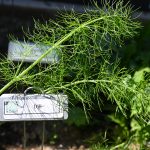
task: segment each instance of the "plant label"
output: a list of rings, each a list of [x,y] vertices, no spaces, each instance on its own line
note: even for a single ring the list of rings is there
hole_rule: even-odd
[[[68,99],[67,95],[59,94],[58,95],[54,94],[44,95],[45,94],[38,95],[40,94],[31,94],[24,96],[24,94],[2,94],[4,95],[0,96],[0,121],[18,121],[45,120],[60,120],[67,119],[68,115]]]
[[[34,62],[36,60],[51,47],[49,46],[38,44],[30,43],[20,42],[16,42],[10,41],[8,47],[8,59],[15,61],[32,62]],[[52,50],[46,57],[41,60],[41,63],[57,63],[59,60],[58,53],[61,51],[57,49],[58,50],[54,49],[56,50]]]

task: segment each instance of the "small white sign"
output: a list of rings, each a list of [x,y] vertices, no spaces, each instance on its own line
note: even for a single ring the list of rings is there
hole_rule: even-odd
[[[8,59],[15,61],[16,61],[33,62],[39,58],[42,54],[50,48],[50,46],[43,45],[37,44],[37,45],[34,43],[16,42],[10,41],[8,47]],[[42,59],[41,63],[57,63],[59,61],[58,52],[59,51],[60,53],[60,50],[52,50],[46,57]]]
[[[0,96],[0,121],[14,121],[41,120],[58,120],[67,119],[68,115],[68,99],[66,95],[60,94],[56,95],[54,94],[44,95],[32,94],[24,96],[24,94],[2,94],[4,95]]]

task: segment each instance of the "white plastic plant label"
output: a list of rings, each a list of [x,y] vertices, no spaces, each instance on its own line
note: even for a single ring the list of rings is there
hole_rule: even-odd
[[[60,120],[67,119],[68,115],[68,111],[67,113],[68,107],[68,99],[66,95],[61,94],[55,95],[56,94],[44,95],[32,94],[24,96],[24,94],[3,94],[0,98],[0,121],[15,121],[42,120]]]
[[[50,46],[42,45],[39,44],[37,45],[33,43],[17,42],[10,41],[8,47],[8,59],[15,61],[32,62],[33,62],[38,59],[38,58],[50,48]],[[61,51],[59,50],[52,50],[46,57],[41,60],[41,63],[57,63],[59,60],[58,53]]]

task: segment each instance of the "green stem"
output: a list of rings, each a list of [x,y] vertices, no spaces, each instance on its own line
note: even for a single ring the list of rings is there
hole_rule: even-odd
[[[100,80],[96,79],[98,80],[82,80],[73,82],[63,85],[59,87],[54,87],[50,88],[52,87],[46,89],[44,92],[47,93],[47,94],[52,92],[53,91],[54,92],[57,88],[57,90],[60,89],[66,89],[72,86],[79,85],[77,84],[91,83],[95,84],[104,82],[105,83],[115,84],[118,85],[123,85],[119,83],[119,82],[111,80]],[[132,92],[136,93],[138,92],[131,87],[125,87]]]
[[[96,84],[97,83],[103,82],[107,83],[105,82],[112,83],[112,81],[108,80],[79,80],[81,81],[77,81],[69,83],[65,85],[63,85],[59,87],[53,87],[53,91],[55,89],[65,89],[71,86],[72,86],[85,83],[92,83]],[[47,93],[51,93],[50,90],[51,92],[51,88],[46,89],[44,92]]]
[[[22,77],[26,74],[36,65],[45,57],[54,49],[61,45],[61,44],[69,38],[75,33],[79,31],[81,29],[92,23],[99,21],[107,17],[111,17],[109,16],[105,16],[92,20],[85,22],[79,26],[80,27],[74,29],[69,33],[63,37],[58,41],[50,48],[35,61],[27,68],[21,73],[5,85],[0,91],[0,95],[7,89],[16,82],[20,80],[21,80]]]
[[[111,150],[115,150],[119,148],[124,146],[125,144],[126,143],[122,143],[110,149]]]

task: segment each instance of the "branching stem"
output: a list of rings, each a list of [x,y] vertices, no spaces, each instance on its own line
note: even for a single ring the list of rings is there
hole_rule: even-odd
[[[92,83],[96,84],[100,83],[104,82],[102,83],[107,83],[119,85],[123,85],[121,84],[120,84],[111,80],[79,80],[81,81],[77,81],[69,83],[65,85],[63,85],[59,87],[53,87],[53,89],[51,88],[49,88],[44,91],[45,93],[49,93],[54,92],[55,89],[58,89],[56,90],[61,89],[67,89],[69,87],[74,86],[80,84],[88,83]],[[132,89],[134,88],[127,87],[128,89],[129,90],[136,93],[136,90]]]
[[[111,17],[109,16],[105,16],[92,20],[85,22],[78,27],[74,29],[69,33],[63,37],[58,41],[50,48],[42,55],[27,68],[21,73],[5,85],[0,91],[0,95],[12,85],[16,82],[20,80],[21,80],[22,77],[30,71],[33,67],[39,63],[40,63],[41,60],[49,54],[49,53],[60,45],[73,35],[75,33],[79,31],[81,30],[79,29],[81,29],[92,23],[102,20],[107,17]]]

